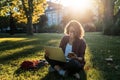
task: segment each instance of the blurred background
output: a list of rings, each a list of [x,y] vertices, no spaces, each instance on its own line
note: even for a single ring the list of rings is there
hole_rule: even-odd
[[[72,20],[73,19],[78,20],[83,26],[86,32],[103,32],[103,34],[112,35],[120,35],[120,1],[118,0],[1,0],[0,3],[0,33],[8,33],[12,35],[18,33],[27,33],[28,35],[32,35],[35,33],[55,33],[59,33],[63,32],[63,30],[68,21]]]

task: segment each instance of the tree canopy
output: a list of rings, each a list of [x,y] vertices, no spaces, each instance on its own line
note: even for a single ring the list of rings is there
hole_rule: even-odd
[[[120,24],[120,0],[94,0],[95,2],[98,6],[98,13],[99,17],[98,15],[99,21],[103,20],[102,21],[104,25],[102,25],[103,27],[103,33],[109,35],[120,35],[119,31],[120,33],[120,26],[119,28]]]
[[[0,16],[2,16],[9,15],[11,11],[13,14],[12,16],[17,19],[18,23],[19,22],[27,23],[27,19],[26,16],[27,18],[30,13],[33,13],[31,14],[33,19],[32,22],[32,23],[36,23],[42,14],[44,14],[44,11],[47,5],[46,2],[46,0],[1,0],[0,3]]]
[[[27,25],[27,34],[30,35],[28,34],[32,35],[33,33],[33,29],[32,25],[33,23],[37,23],[39,18],[40,18],[40,15],[44,14],[44,10],[45,10],[47,3],[46,5],[46,0],[1,0],[0,3],[1,4],[2,4],[0,7],[0,14],[1,16],[6,15],[11,15],[10,13],[12,13],[12,18],[13,16],[19,23],[23,22],[21,23],[26,23]]]

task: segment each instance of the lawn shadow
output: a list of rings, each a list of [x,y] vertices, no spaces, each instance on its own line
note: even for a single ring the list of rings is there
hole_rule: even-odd
[[[12,50],[16,49],[23,48],[23,50],[21,49],[20,51],[14,52],[11,54],[4,55],[5,54],[7,53],[0,53],[2,54],[5,56],[0,56],[0,63],[3,63],[11,60],[15,60],[19,58],[33,56],[31,55],[36,55],[34,53],[42,51],[45,45],[48,45],[53,44],[48,41],[50,40],[38,39],[32,39],[28,40],[30,39],[24,39],[26,40],[18,41],[7,41],[1,42],[0,47],[1,45],[0,50],[2,50],[2,52],[7,51],[5,50],[10,50],[14,49]],[[32,47],[29,47],[30,46]],[[27,48],[24,48],[25,47]]]
[[[21,50],[23,51],[16,52],[12,54],[6,55],[2,57],[0,57],[0,63],[2,63],[6,64],[6,62],[10,62],[11,60],[15,60],[21,58],[22,58],[26,57],[24,58],[29,57],[31,56],[36,54],[34,53],[41,51],[43,49],[41,45],[41,47],[39,46],[40,47],[36,46],[35,46],[27,49]]]
[[[63,77],[61,76],[55,71],[56,72],[48,72],[48,74],[44,77],[40,80],[77,80],[72,76]],[[80,74],[81,80],[87,80],[86,72],[83,70],[78,74]]]
[[[28,45],[33,45],[34,42],[35,44],[34,45],[38,44],[39,40],[35,39],[31,40],[33,39],[28,40],[30,39],[24,39],[26,40],[16,41],[4,41],[0,43],[0,47],[1,45],[0,50],[1,48],[2,52],[6,50],[17,49],[17,48],[21,48]]]
[[[18,76],[28,70],[24,70],[19,67],[14,73],[14,75]]]
[[[18,33],[13,34],[15,35],[11,35],[7,33],[1,33],[0,36],[0,38],[14,38],[12,37],[17,38],[19,37],[20,38],[26,37],[27,39],[28,35],[27,34],[21,33],[20,34]],[[30,37],[31,37],[31,36],[30,35]]]
[[[0,42],[0,47],[1,45],[0,49],[2,52],[8,50],[20,48],[24,48],[22,47],[32,45],[34,46],[39,45],[44,45],[42,46],[47,45],[51,46],[52,44],[52,47],[54,43],[55,45],[57,41],[53,41],[51,42],[52,39],[36,38],[31,39],[33,38],[26,38],[26,39],[18,41],[16,40],[17,41],[7,40]],[[58,40],[58,39],[57,38],[57,40]]]

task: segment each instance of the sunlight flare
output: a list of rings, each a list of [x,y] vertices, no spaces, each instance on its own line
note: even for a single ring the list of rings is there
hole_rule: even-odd
[[[61,3],[65,6],[69,6],[82,8],[87,8],[92,6],[92,4],[90,0],[62,0],[62,2]]]
[[[77,9],[81,10],[85,10],[91,8],[92,6],[92,1],[90,0],[62,0],[61,4],[65,6],[67,6]]]

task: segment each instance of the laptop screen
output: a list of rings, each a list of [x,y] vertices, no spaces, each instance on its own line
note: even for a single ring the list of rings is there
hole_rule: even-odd
[[[49,46],[46,46],[44,47],[45,49],[49,54],[49,58],[55,60],[63,62],[66,62],[66,57],[65,59],[64,53],[62,49],[63,48]]]

